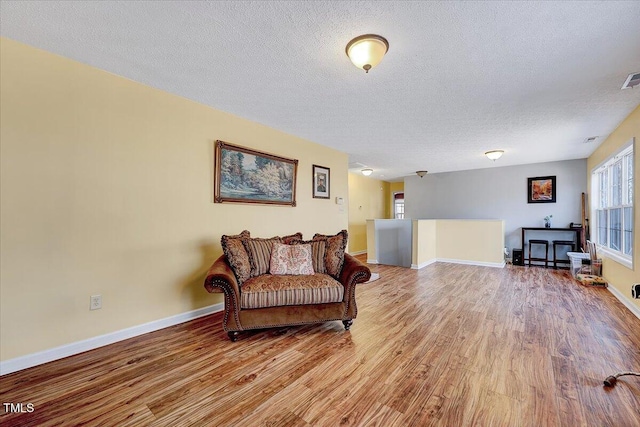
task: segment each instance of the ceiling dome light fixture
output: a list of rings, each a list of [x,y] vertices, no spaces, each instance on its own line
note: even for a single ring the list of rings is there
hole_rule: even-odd
[[[368,73],[370,69],[379,64],[389,49],[389,43],[384,37],[372,34],[366,34],[353,39],[346,45],[346,53],[347,55],[355,66],[364,70]]]
[[[422,171],[416,171],[416,174],[421,178],[422,178],[429,172],[425,170],[420,170]]]
[[[491,150],[493,151],[488,151],[484,153],[489,159],[494,161],[498,159],[503,155],[504,151],[505,150]]]
[[[369,176],[373,173],[373,169],[367,168],[363,169],[362,168],[361,173],[365,176]]]

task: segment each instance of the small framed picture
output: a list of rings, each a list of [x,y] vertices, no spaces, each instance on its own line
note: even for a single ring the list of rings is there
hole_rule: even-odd
[[[315,165],[313,165],[312,173],[313,193],[312,191],[313,198],[330,199],[330,169],[326,167]]]
[[[528,178],[527,190],[528,196],[528,203],[556,203],[556,176],[546,176],[542,177]]]

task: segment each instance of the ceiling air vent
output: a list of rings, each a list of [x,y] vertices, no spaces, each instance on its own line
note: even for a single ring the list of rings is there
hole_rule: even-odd
[[[349,169],[359,169],[366,168],[367,166],[359,162],[357,162],[353,161],[355,162],[350,162],[348,166]]]
[[[583,142],[586,143],[591,143],[595,142],[598,137],[599,136],[594,136],[586,138]]]
[[[640,84],[640,73],[633,73],[628,76],[621,89],[634,88],[635,86]]]

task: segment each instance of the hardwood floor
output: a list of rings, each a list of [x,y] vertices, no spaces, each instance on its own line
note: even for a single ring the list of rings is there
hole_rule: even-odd
[[[382,278],[357,288],[358,316],[348,333],[339,322],[245,333],[233,344],[222,330],[220,313],[0,378],[1,402],[32,403],[35,411],[18,415],[0,411],[1,426],[47,426],[70,425],[107,426],[338,426],[638,426],[640,422],[640,377],[621,377],[613,389],[604,389],[603,378],[622,370],[640,370],[640,321],[605,289],[581,287],[566,271],[510,266],[504,269],[437,263],[418,271],[391,266],[371,266]]]

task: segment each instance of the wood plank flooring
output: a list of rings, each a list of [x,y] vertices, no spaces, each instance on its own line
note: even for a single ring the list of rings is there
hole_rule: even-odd
[[[244,333],[236,344],[229,341],[221,326],[220,313],[0,378],[1,403],[33,403],[35,411],[15,415],[0,407],[0,425],[5,426],[330,426],[640,426],[640,377],[622,377],[613,389],[604,389],[603,378],[622,370],[640,370],[640,321],[605,289],[581,287],[566,271],[512,266],[503,269],[439,263],[418,271],[392,266],[371,266],[382,278],[357,288],[358,316],[348,333],[339,322]]]

